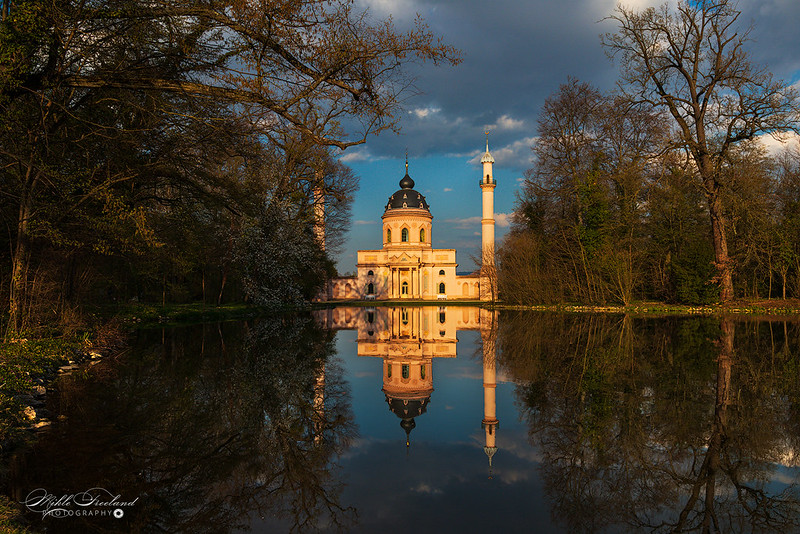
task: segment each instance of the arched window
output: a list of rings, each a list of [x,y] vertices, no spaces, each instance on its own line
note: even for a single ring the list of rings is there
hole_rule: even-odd
[[[409,240],[409,233],[407,228],[403,228],[401,232],[401,242],[408,242]]]
[[[425,364],[422,364],[420,367],[420,378],[424,380],[426,377],[426,368]]]
[[[442,276],[446,275],[445,274],[445,272],[443,269],[439,271],[439,275]]]
[[[387,378],[391,378],[392,376],[392,364],[390,363],[388,364],[387,365]]]
[[[408,324],[409,319],[408,316],[408,310],[406,309],[402,309],[401,312],[401,322],[404,324]]]
[[[369,270],[367,273],[368,276],[374,276],[374,274],[373,270]]]
[[[407,364],[403,364],[402,367],[402,378],[404,379],[408,379],[410,374],[410,366]]]
[[[444,282],[440,282],[438,288],[439,290],[439,294],[444,294],[445,292],[445,284]]]
[[[408,293],[408,283],[407,281],[403,281],[401,285],[401,294],[403,295],[407,295]]]
[[[374,312],[368,312],[367,315],[367,320],[369,323],[373,323],[374,321]]]
[[[386,235],[386,242],[389,243],[390,243],[392,239],[391,236],[391,229],[387,228]]]
[[[446,312],[444,311],[440,311],[439,314],[439,321],[442,325],[443,324],[446,322]]]
[[[373,295],[374,293],[374,284],[371,282],[370,282],[367,287],[367,294],[369,295]]]
[[[424,228],[421,228],[419,234],[419,239],[420,243],[424,243],[425,241],[425,232]]]

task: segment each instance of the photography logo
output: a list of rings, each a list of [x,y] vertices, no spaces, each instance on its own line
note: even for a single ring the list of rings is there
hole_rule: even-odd
[[[52,494],[43,488],[38,488],[30,492],[22,503],[29,511],[42,514],[42,518],[49,517],[61,518],[74,517],[112,517],[119,519],[124,517],[126,509],[132,507],[138,501],[138,497],[128,501],[124,500],[120,494],[115,494],[103,488],[95,487],[78,493],[58,495]]]

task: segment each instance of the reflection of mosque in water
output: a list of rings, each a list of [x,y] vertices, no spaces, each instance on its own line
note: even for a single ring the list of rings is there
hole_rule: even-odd
[[[416,424],[416,418],[425,413],[434,390],[432,362],[434,358],[456,358],[457,330],[479,330],[483,341],[483,371],[485,451],[490,465],[496,449],[495,439],[498,422],[495,409],[495,339],[497,324],[496,312],[476,307],[425,307],[387,307],[365,308],[341,307],[318,312],[318,318],[327,328],[357,330],[358,356],[383,358],[383,390],[390,411],[400,418],[400,425],[406,433],[406,446],[410,446],[410,435]]]

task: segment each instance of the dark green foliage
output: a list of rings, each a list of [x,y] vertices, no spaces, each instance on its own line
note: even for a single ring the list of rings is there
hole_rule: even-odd
[[[718,301],[718,289],[712,281],[716,271],[713,267],[713,251],[707,243],[702,240],[690,243],[681,251],[681,255],[670,263],[670,277],[672,281],[674,298],[676,302],[695,305],[710,304]]]
[[[241,273],[245,295],[256,305],[269,307],[294,306],[307,302],[317,295],[324,281],[333,274],[332,264],[315,240],[310,222],[287,214],[286,207],[279,204],[267,207],[262,215],[245,226],[237,239],[236,248],[236,262]]]
[[[578,238],[587,255],[592,259],[602,246],[606,238],[607,229],[610,215],[608,196],[601,186],[593,172],[585,182],[579,184],[577,190],[578,203],[582,208],[579,224],[577,228]]]

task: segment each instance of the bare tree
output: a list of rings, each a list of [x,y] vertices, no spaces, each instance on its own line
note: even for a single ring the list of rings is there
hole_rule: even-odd
[[[668,111],[677,126],[680,144],[688,152],[696,167],[696,175],[701,183],[708,204],[721,302],[733,299],[732,263],[728,253],[725,213],[721,193],[725,185],[723,169],[726,154],[738,143],[762,134],[798,129],[798,96],[795,90],[782,81],[776,80],[766,68],[752,65],[745,48],[750,30],[739,31],[738,26],[739,12],[730,0],[682,0],[674,12],[666,5],[641,11],[619,6],[609,19],[617,22],[619,27],[616,33],[603,35],[602,41],[611,56],[619,58],[622,68],[621,87],[634,100]]]

